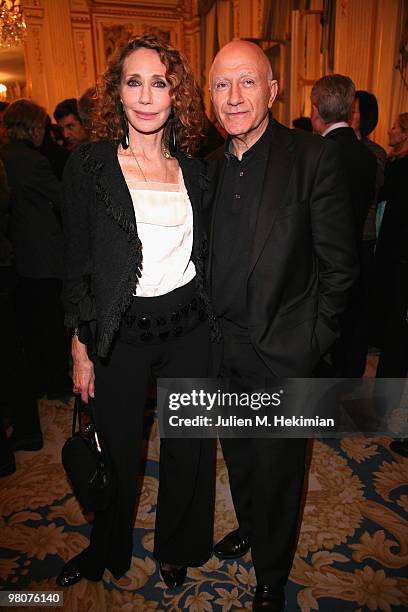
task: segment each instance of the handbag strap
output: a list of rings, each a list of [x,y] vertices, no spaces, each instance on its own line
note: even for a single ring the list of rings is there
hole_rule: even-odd
[[[84,412],[84,404],[82,400],[80,395],[76,395],[74,405],[72,425],[72,437],[76,432],[78,423],[78,431],[81,431],[82,427],[82,416]],[[93,398],[89,397],[88,402],[89,412],[90,421],[95,428],[93,413]]]
[[[80,395],[76,395],[75,397],[73,414],[72,429],[72,435],[73,437],[77,430],[77,421],[79,426],[78,432],[79,431],[81,430],[82,422],[82,412],[83,408],[82,401]]]

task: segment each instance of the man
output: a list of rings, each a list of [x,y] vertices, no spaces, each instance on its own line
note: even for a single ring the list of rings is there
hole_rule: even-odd
[[[312,109],[311,116],[314,132],[338,143],[340,156],[345,169],[345,175],[350,193],[353,211],[355,236],[361,267],[363,273],[354,289],[352,299],[342,319],[342,330],[340,339],[333,348],[332,354],[333,368],[329,375],[355,378],[362,377],[364,373],[368,346],[368,331],[366,327],[366,316],[364,310],[364,287],[367,283],[363,252],[363,232],[370,206],[374,200],[376,185],[377,163],[374,155],[357,137],[353,129],[349,126],[355,95],[355,88],[351,79],[346,76],[336,74],[323,77],[314,84],[311,94]]]
[[[25,358],[29,364],[30,381],[40,397],[46,392],[48,399],[60,399],[67,402],[71,394],[71,383],[68,373],[68,345],[63,320],[63,311],[60,295],[63,270],[63,238],[59,216],[63,201],[60,183],[53,174],[48,160],[36,150],[43,140],[46,120],[46,111],[28,99],[20,99],[10,104],[4,116],[9,142],[0,149],[0,156],[4,165],[10,190],[10,213],[9,234],[13,249],[17,278],[16,301],[17,320],[23,343]],[[39,432],[27,445],[25,440],[15,440],[15,447],[42,447],[42,440]]]
[[[67,144],[67,148],[71,151],[83,143],[89,140],[89,134],[87,130],[83,125],[79,116],[78,111],[77,101],[74,97],[70,99],[65,99],[57,105],[54,111],[54,117],[61,130]]]
[[[266,56],[255,44],[244,41],[232,41],[217,54],[210,73],[210,91],[218,121],[230,135],[225,148],[209,167],[215,187],[208,278],[214,308],[223,336],[222,351],[216,373],[234,379],[242,389],[251,390],[262,378],[310,376],[321,355],[325,353],[338,335],[338,319],[356,275],[356,256],[353,243],[351,213],[335,145],[305,132],[287,129],[274,120],[269,112],[277,93],[277,84]],[[302,439],[222,439],[221,443],[229,474],[230,483],[239,529],[229,534],[214,547],[215,554],[224,560],[242,556],[250,547],[258,584],[253,604],[253,610],[283,610],[285,605],[284,589],[291,567],[296,538],[304,475],[306,440]]]

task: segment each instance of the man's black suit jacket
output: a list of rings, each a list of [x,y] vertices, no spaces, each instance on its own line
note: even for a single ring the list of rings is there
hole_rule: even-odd
[[[337,143],[348,183],[354,216],[355,227],[358,244],[362,241],[364,224],[368,213],[369,207],[375,197],[377,164],[374,154],[362,143],[357,138],[353,129],[349,127],[339,127],[329,132],[325,137],[326,138]]]
[[[248,330],[252,345],[275,376],[310,376],[322,354],[326,353],[339,334],[339,316],[346,306],[349,292],[358,274],[358,268],[351,205],[336,144],[327,140],[296,130],[290,130],[273,120],[273,130],[265,179],[261,189],[261,195],[248,270],[247,287],[247,304]],[[222,152],[207,164],[213,191],[212,197],[207,197],[207,212],[211,229],[214,223],[216,207],[223,204],[218,198],[226,160]],[[210,237],[210,253],[206,281],[211,289],[212,246]]]
[[[4,164],[10,189],[10,214],[9,231],[14,253],[17,272],[22,276],[33,278],[63,278],[63,237],[59,216],[62,204],[62,186],[53,173],[48,160],[27,141],[13,141],[0,148],[0,157]]]

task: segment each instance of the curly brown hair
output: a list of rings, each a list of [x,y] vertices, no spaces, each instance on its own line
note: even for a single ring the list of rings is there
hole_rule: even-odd
[[[119,48],[102,77],[97,89],[97,101],[95,110],[93,114],[93,139],[121,139],[123,135],[123,111],[119,91],[124,61],[133,52],[141,48],[151,49],[157,52],[166,69],[166,78],[170,85],[170,96],[172,108],[172,115],[166,125],[163,136],[164,144],[168,147],[170,127],[173,122],[175,129],[178,148],[189,155],[193,154],[199,146],[204,133],[205,118],[201,96],[192,72],[187,60],[180,52],[165,41],[151,34],[147,34],[132,39]]]

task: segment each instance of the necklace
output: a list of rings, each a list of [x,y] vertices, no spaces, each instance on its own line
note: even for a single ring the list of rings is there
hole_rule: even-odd
[[[140,172],[142,175],[145,182],[147,183],[148,181],[145,175],[137,158],[132,148],[129,143],[129,147],[133,157],[135,160]]]
[[[135,160],[139,170],[143,178],[146,183],[149,182],[133,150],[129,142],[129,148],[133,157]],[[171,158],[169,153],[162,144],[162,153],[165,158],[167,159]],[[164,182],[167,182],[167,165],[166,163],[165,171],[165,175]]]

